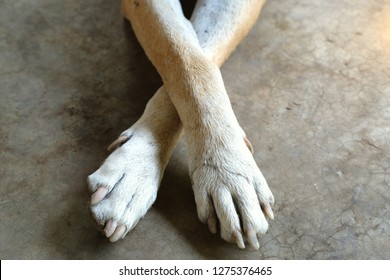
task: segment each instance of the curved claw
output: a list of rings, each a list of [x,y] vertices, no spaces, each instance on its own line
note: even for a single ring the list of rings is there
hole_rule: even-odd
[[[263,210],[267,217],[268,216],[272,221],[274,218],[274,214],[270,205],[271,204],[266,204],[262,205]]]
[[[252,229],[249,229],[247,235],[247,239],[249,243],[254,250],[259,250],[260,246],[258,241],[256,232]]]
[[[119,137],[108,146],[107,150],[110,152],[114,151],[116,149],[125,143],[129,140],[131,136],[125,135],[120,135]]]
[[[245,246],[243,238],[241,234],[238,230],[237,230],[233,232],[232,237],[232,241],[235,242],[240,249],[245,249]]]
[[[108,191],[108,189],[103,187],[99,187],[91,196],[91,202],[90,200],[91,205],[95,205],[96,204],[103,200],[103,198],[107,195]]]
[[[244,137],[244,140],[246,145],[252,154],[254,153],[254,151],[253,147],[251,143],[247,137]]]
[[[117,227],[117,222],[115,220],[111,219],[106,223],[106,224],[103,231],[104,231],[106,237],[109,238],[112,236],[115,231]]]
[[[110,242],[114,242],[118,241],[118,240],[123,238],[125,233],[126,233],[126,229],[127,229],[125,225],[119,225],[115,230],[109,239]]]
[[[212,218],[209,218],[207,222],[208,224],[209,229],[212,234],[216,234],[217,232],[217,222],[215,218],[214,217],[210,217]]]

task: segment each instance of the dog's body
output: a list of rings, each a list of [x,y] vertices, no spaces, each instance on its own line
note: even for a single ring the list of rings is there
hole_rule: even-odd
[[[269,228],[265,215],[273,218],[271,207],[275,201],[264,178],[252,157],[250,144],[238,123],[231,107],[218,66],[222,64],[254,24],[265,0],[199,0],[190,21],[185,19],[178,0],[123,0],[123,14],[130,22],[137,37],[149,58],[163,79],[164,84],[149,102],[142,117],[130,128],[123,133],[109,148],[115,150],[95,173],[89,176],[88,183],[91,194],[91,211],[95,219],[102,227],[106,236],[113,242],[125,236],[137,224],[156,199],[158,188],[164,171],[172,152],[184,130],[188,148],[189,160],[189,169],[196,201],[199,219],[208,225],[211,232],[216,233],[218,221],[222,239],[235,243],[242,249],[246,240],[253,248],[259,249],[258,235],[263,233]]]

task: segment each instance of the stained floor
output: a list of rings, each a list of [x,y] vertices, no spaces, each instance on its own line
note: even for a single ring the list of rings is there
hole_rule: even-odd
[[[86,177],[95,170],[107,155],[106,146],[140,117],[148,100],[161,84],[159,77],[139,46],[128,24],[124,22],[119,13],[120,1],[90,0],[79,1],[39,0],[0,0],[0,259],[390,259],[390,0],[365,1],[280,0],[267,2],[255,27],[222,68],[222,73],[237,117],[256,148],[254,156],[276,197],[275,212],[276,218],[271,224],[269,232],[262,237],[260,251],[241,250],[222,241],[198,221],[187,169],[185,145],[180,142],[166,171],[157,201],[132,233],[119,243],[111,244],[97,232],[89,216]]]

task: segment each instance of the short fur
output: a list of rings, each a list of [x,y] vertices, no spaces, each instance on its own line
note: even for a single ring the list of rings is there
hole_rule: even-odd
[[[136,35],[147,55],[161,76],[164,84],[148,103],[144,113],[132,127],[122,133],[108,148],[114,150],[99,169],[88,177],[88,184],[91,195],[91,213],[108,238],[114,242],[122,238],[135,226],[155,201],[164,170],[175,147],[184,131],[189,157],[189,171],[192,182],[199,218],[202,222],[207,223],[211,232],[216,233],[218,222],[221,236],[224,240],[235,243],[241,248],[245,248],[245,242],[255,249],[259,248],[258,235],[266,232],[268,225],[266,217],[273,218],[272,207],[274,198],[251,153],[252,148],[234,114],[225,88],[219,68],[254,24],[264,3],[264,0],[199,0],[190,21],[185,18],[178,0],[122,0],[123,15],[129,20]]]

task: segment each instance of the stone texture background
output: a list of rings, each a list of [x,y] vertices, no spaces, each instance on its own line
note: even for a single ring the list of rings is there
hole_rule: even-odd
[[[255,27],[222,68],[223,77],[238,119],[250,138],[255,149],[255,157],[276,197],[275,216],[268,233],[262,237],[260,251],[240,250],[210,234],[205,226],[198,221],[187,169],[185,145],[179,144],[166,171],[157,201],[133,232],[118,244],[111,244],[96,231],[87,211],[86,176],[94,171],[107,155],[106,146],[141,115],[146,103],[161,83],[159,76],[145,57],[129,26],[121,17],[119,11],[120,1],[0,0],[0,259],[390,259],[390,0],[323,1],[317,0],[283,0],[267,2]]]

